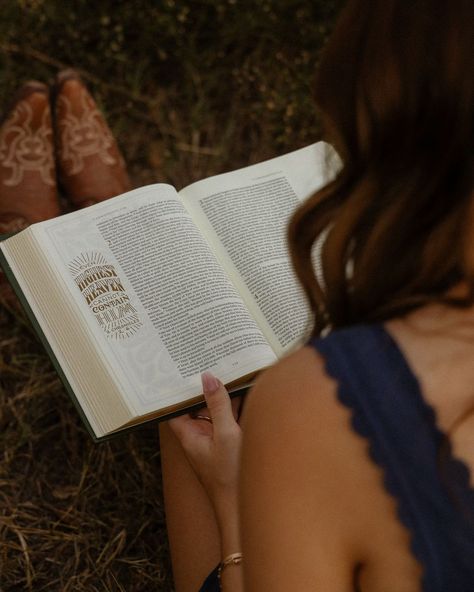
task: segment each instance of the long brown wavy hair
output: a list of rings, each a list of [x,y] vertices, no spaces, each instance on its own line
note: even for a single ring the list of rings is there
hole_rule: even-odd
[[[442,301],[459,307],[474,304],[473,94],[474,53],[472,27],[474,20],[474,2],[469,0],[349,0],[325,49],[318,72],[315,93],[328,139],[335,147],[344,164],[335,179],[311,197],[293,216],[289,229],[289,241],[294,267],[315,315],[313,334],[318,335],[324,330],[364,322],[382,321],[405,313],[429,302]],[[317,238],[323,240],[321,259],[322,277],[315,273],[311,255]],[[469,288],[462,298],[447,295],[448,290],[463,280]]]

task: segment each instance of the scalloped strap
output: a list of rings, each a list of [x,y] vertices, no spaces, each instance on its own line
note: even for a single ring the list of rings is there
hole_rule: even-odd
[[[326,338],[310,340],[310,344],[325,358],[327,373],[338,382],[338,397],[341,403],[352,410],[352,428],[368,440],[371,459],[383,469],[385,488],[397,501],[399,519],[412,534],[412,552],[424,568],[423,590],[427,592],[466,592],[474,589],[474,492],[469,486],[469,470],[465,464],[453,458],[450,451],[443,467],[437,466],[441,445],[447,440],[437,427],[434,411],[424,400],[417,380],[396,343],[382,325],[360,325],[332,332]],[[448,478],[447,488],[442,477]]]

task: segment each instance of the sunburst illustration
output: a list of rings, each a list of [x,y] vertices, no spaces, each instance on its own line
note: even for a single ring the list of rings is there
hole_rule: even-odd
[[[82,253],[72,261],[69,263],[68,267],[73,277],[75,277],[85,270],[91,267],[96,266],[107,265],[107,262],[105,258],[101,253],[97,252],[91,252],[89,253]]]
[[[108,336],[117,340],[123,340],[133,335],[138,332],[138,331],[142,325],[141,321],[139,319],[138,315],[134,315],[136,316],[130,318],[130,325],[127,325],[126,327],[112,333]]]

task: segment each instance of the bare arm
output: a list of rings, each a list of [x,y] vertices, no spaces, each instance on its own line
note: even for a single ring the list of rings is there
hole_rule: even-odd
[[[249,396],[243,418],[243,444],[241,478],[241,531],[245,559],[244,574],[246,592],[269,590],[273,592],[308,591],[340,592],[353,590],[353,576],[357,550],[351,547],[353,521],[348,518],[360,502],[351,476],[347,471],[353,436],[349,431],[349,413],[336,402],[334,382],[326,377],[321,361],[312,350],[303,349],[265,373]]]
[[[220,532],[222,558],[241,550],[244,554],[243,564],[225,569],[222,580],[223,592],[299,591],[352,592],[356,551],[349,542],[355,539],[353,517],[364,503],[353,478],[356,466],[350,470],[354,448],[354,436],[349,427],[349,412],[336,402],[335,383],[326,377],[321,361],[312,350],[304,349],[264,373],[249,396],[244,413],[242,433],[233,416],[229,398],[221,384],[215,392],[206,394],[207,411],[213,420],[213,424],[183,416],[170,422],[212,503]],[[240,465],[240,490],[236,487]],[[243,435],[242,458],[239,450]]]
[[[219,532],[221,559],[241,551],[238,506],[238,476],[241,446],[241,430],[236,419],[240,402],[235,398],[232,403],[223,384],[208,374],[207,379],[202,381],[207,407],[192,415],[184,415],[169,421],[170,428],[176,435],[191,466],[206,492],[214,512]],[[224,592],[243,592],[242,565],[227,566],[222,572],[221,585]]]

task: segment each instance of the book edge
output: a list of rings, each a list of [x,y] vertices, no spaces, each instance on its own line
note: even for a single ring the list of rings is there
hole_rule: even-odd
[[[63,372],[62,368],[36,318],[36,316],[23,293],[23,292],[4,254],[2,249],[0,249],[0,264],[6,276],[27,316],[41,343],[52,363],[67,393],[78,412],[89,434],[95,442],[102,440],[103,436],[97,436],[86,416],[76,396],[72,387]],[[2,241],[12,235],[0,235],[0,241]]]

